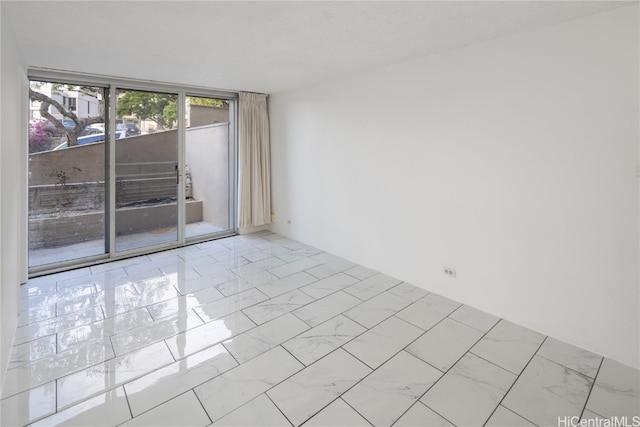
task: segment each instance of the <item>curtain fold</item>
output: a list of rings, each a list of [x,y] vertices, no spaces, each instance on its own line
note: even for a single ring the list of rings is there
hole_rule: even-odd
[[[271,185],[269,124],[267,108],[267,95],[241,92],[239,96],[239,227],[248,227],[271,224]]]

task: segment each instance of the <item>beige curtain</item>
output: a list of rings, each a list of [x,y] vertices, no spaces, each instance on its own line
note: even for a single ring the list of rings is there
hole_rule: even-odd
[[[239,98],[239,227],[248,227],[264,225],[271,223],[271,191],[269,122],[268,117],[266,95],[240,92]]]

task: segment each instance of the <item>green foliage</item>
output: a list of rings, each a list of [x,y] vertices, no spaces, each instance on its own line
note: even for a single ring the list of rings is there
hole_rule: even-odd
[[[160,126],[168,128],[173,128],[177,123],[178,115],[177,100],[177,96],[168,94],[137,91],[127,91],[124,95],[119,98],[116,109],[117,118],[121,118],[126,115],[131,115],[135,116],[140,120],[151,120],[155,122]],[[228,107],[228,101],[219,99],[196,97],[187,97],[189,104],[194,105],[218,107]]]
[[[208,106],[219,107],[224,107],[228,106],[228,101],[219,99],[208,98],[196,97],[187,97],[190,105]]]
[[[88,86],[81,86],[65,84],[53,84],[54,91],[61,92],[71,92],[76,91],[81,93],[85,95],[93,96],[98,98],[101,91],[99,88]]]
[[[177,96],[168,94],[136,91],[127,91],[124,95],[119,98],[117,103],[116,114],[119,119],[126,115],[134,115],[140,120],[151,120],[163,127],[167,125],[167,121],[164,115],[164,108],[171,104],[176,104]]]
[[[173,128],[177,121],[178,110],[176,101],[168,104],[164,107],[162,115],[165,121],[165,125],[169,128]]]

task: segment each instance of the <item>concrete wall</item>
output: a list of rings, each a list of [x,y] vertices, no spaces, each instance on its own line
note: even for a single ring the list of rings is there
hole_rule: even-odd
[[[273,208],[278,217],[273,230],[399,278],[636,367],[640,364],[639,273],[639,121],[639,13],[638,4],[475,45],[269,97],[272,137]],[[458,270],[455,280],[442,274],[444,265]]]
[[[20,306],[20,283],[26,281],[26,175],[26,162],[28,146],[27,133],[27,110],[28,84],[22,55],[17,46],[17,42],[7,22],[7,16],[3,11],[4,4],[0,4],[1,57],[0,72],[0,165],[0,324],[0,389],[4,383],[11,347]]]
[[[104,169],[105,147],[103,142],[59,150],[37,153],[29,155],[30,167],[29,206],[29,249],[61,246],[101,238],[104,234],[104,198],[105,194]],[[149,135],[137,136],[116,141],[116,204],[117,208],[155,199],[177,199],[175,168],[177,157],[177,130]],[[169,203],[172,207],[154,206],[119,209],[116,214],[116,235],[136,233],[175,225],[176,217],[175,203]],[[201,218],[201,203],[187,206],[187,223],[194,218]],[[63,172],[65,177],[64,186],[58,174]],[[148,162],[167,162],[159,165],[149,165]]]
[[[29,240],[29,250],[44,248],[58,247],[93,240],[101,239],[105,236],[104,211],[89,210],[80,213],[76,212],[71,215],[57,215],[53,218],[45,215],[36,217],[30,217],[28,222]],[[138,206],[116,210],[116,236],[126,235],[161,229],[169,227],[175,227],[177,218],[176,202],[149,206]],[[202,201],[189,200],[186,204],[186,224],[202,222]]]
[[[190,105],[189,120],[189,126],[193,128],[211,124],[229,122],[229,108],[227,107],[199,106],[201,105]]]
[[[95,143],[58,150],[35,153],[29,156],[29,179],[30,185],[54,184],[57,182],[55,177],[50,176],[51,172],[61,170],[67,172],[69,177],[68,183],[75,183],[104,181],[104,170],[105,148],[104,143]],[[133,163],[149,162],[149,153],[153,153],[154,161],[177,162],[177,130],[170,130],[147,135],[134,136],[116,141],[116,164]],[[129,167],[124,170],[122,164],[117,173],[129,173],[137,171],[154,171],[149,165]],[[74,171],[74,166],[80,168],[82,171]],[[160,166],[159,170],[166,169],[166,166]]]
[[[104,209],[104,143],[97,143],[60,150],[30,154],[29,219],[30,249],[75,243],[101,237],[104,232],[103,213],[89,211]],[[168,131],[154,134],[132,137],[117,141],[116,157],[117,161],[116,205],[120,208],[128,204],[155,199],[177,198],[174,173],[176,131]],[[229,123],[187,129],[187,163],[190,167],[193,185],[193,194],[198,201],[189,203],[187,207],[187,224],[204,220],[225,228],[229,227],[228,187],[229,183]],[[117,235],[129,234],[157,228],[163,228],[175,223],[175,208],[157,209],[136,207],[117,210]],[[60,178],[51,172],[64,171],[66,178],[65,185],[61,185]],[[151,162],[169,162],[160,166],[134,164]],[[77,233],[79,223],[87,233]],[[165,173],[171,176],[156,176],[155,173]],[[55,218],[49,217],[51,213],[56,214]]]
[[[95,211],[72,216],[58,216],[55,218],[30,218],[28,223],[29,233],[29,250],[58,247],[87,241],[103,239],[105,235],[104,212],[99,212]]]
[[[177,130],[171,130],[147,135],[131,137],[117,141],[116,158],[117,165],[116,170],[117,176],[136,175],[117,189],[119,202],[132,202],[145,200],[149,197],[176,197],[173,173],[176,156]],[[195,197],[205,201],[206,221],[213,221],[222,225],[228,224],[229,144],[229,123],[217,124],[187,129],[187,163],[190,167],[195,189]],[[30,200],[35,201],[43,195],[47,198],[55,197],[60,191],[51,187],[61,183],[55,172],[64,172],[67,185],[94,183],[101,188],[97,190],[103,194],[105,147],[103,143],[96,143],[59,150],[36,153],[29,155],[29,170]],[[168,163],[160,165],[129,165],[129,163],[146,163],[151,161]],[[157,177],[154,173],[164,173],[172,176]],[[148,177],[148,181],[138,182],[133,180]],[[48,206],[44,199],[42,207]]]
[[[159,131],[155,133],[146,135],[141,135],[117,140],[116,157],[116,163],[135,162],[142,162],[149,161],[150,153],[153,153],[154,161],[176,161],[177,157],[177,129],[165,131]]]
[[[125,235],[161,229],[169,227],[175,227],[177,222],[177,210],[176,203],[168,203],[160,205],[147,207],[133,207],[116,211],[116,236]],[[203,210],[201,201],[187,201],[185,208],[186,222],[188,224],[202,221],[202,214]]]
[[[63,196],[65,208],[82,210],[104,201],[104,171],[105,143],[96,143],[59,150],[35,153],[29,156],[29,195],[30,209],[40,212],[52,207],[51,203]],[[175,184],[175,165],[177,161],[177,131],[173,130],[149,135],[136,136],[116,141],[116,201],[117,205],[148,200],[154,198],[177,198],[177,192]],[[148,164],[151,162],[164,162],[158,165]],[[84,202],[90,206],[83,207]],[[60,176],[64,176],[64,183]]]
[[[193,185],[192,189],[194,198],[203,201],[203,220],[225,228],[230,228],[229,207],[229,123],[222,123],[195,128],[189,128],[186,132],[186,164],[190,167]]]
[[[29,155],[29,186],[55,184],[59,182],[55,176],[51,176],[52,172],[63,171],[69,176],[68,183],[75,183],[104,181],[104,169],[105,147],[103,143],[95,143],[86,145],[71,147],[65,149],[35,153]],[[73,168],[80,168],[80,171]]]
[[[36,215],[44,215],[55,214],[63,210],[83,211],[104,209],[105,187],[104,182],[88,183],[58,185],[51,184],[49,185],[29,186],[29,217]]]

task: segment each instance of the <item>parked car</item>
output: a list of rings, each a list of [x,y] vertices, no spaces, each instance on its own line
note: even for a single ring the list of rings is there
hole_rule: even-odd
[[[85,127],[81,133],[80,134],[81,138],[83,136],[99,134],[104,134],[104,129],[101,129],[92,125]]]
[[[76,125],[74,121],[70,119],[62,119],[61,122],[63,126],[67,129],[74,129]]]
[[[118,124],[117,127],[117,131],[125,130],[126,134],[127,137],[131,136],[140,135],[141,132],[137,124],[131,123],[125,123],[123,124]]]
[[[77,146],[86,145],[88,144],[104,142],[105,138],[105,133],[100,133],[98,134],[94,134],[85,136],[81,136],[77,138]],[[126,138],[126,133],[123,131],[117,131],[116,134],[116,139],[121,139]],[[65,141],[54,148],[53,150],[57,150],[67,148],[68,143]]]

